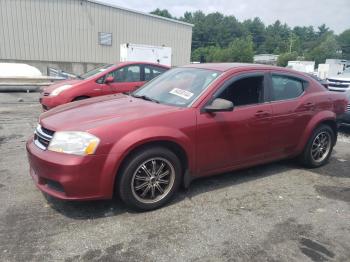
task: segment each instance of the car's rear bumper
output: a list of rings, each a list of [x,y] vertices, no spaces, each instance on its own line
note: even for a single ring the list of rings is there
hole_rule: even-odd
[[[105,171],[104,166],[107,155],[78,156],[53,152],[40,149],[34,144],[32,138],[26,144],[28,158],[30,166],[30,174],[35,182],[36,186],[42,191],[57,198],[67,200],[82,200],[105,199],[111,198],[113,194],[113,184],[106,183],[106,176],[110,176],[110,173]]]

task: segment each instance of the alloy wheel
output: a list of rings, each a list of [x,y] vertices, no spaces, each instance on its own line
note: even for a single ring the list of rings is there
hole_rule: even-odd
[[[331,149],[331,135],[327,132],[320,132],[315,138],[312,144],[311,151],[311,156],[313,160],[317,163],[319,163],[323,161],[327,158],[329,153]]]
[[[165,158],[158,157],[156,158],[152,158],[145,161],[140,165],[137,168],[132,177],[131,184],[131,188],[133,196],[140,202],[149,204],[158,202],[169,194],[174,184],[175,178],[175,170],[173,165]]]

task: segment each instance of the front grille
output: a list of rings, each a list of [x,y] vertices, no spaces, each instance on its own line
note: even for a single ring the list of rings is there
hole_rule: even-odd
[[[350,104],[348,104],[347,107],[347,111],[350,112]]]
[[[330,91],[339,92],[345,92],[346,90],[333,89],[329,89]]]
[[[339,83],[329,83],[329,87],[344,88],[348,88],[349,86],[349,84]]]
[[[49,96],[51,94],[47,92],[45,92],[44,91],[43,96]]]
[[[54,131],[50,130],[45,128],[40,125],[38,125],[35,131],[34,136],[34,141],[35,145],[36,145],[43,150],[47,149],[52,138],[54,133]]]
[[[345,80],[329,79],[328,80],[328,85],[331,89],[332,87],[334,88],[338,88],[338,90],[341,89],[339,90],[345,89],[350,87],[350,81]]]

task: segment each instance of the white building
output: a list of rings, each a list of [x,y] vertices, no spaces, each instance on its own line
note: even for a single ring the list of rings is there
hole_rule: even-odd
[[[15,62],[29,64],[39,68],[44,74],[49,66],[77,74],[82,73],[102,63],[112,63],[120,60],[120,44],[128,43],[172,47],[172,65],[175,66],[189,63],[190,59],[192,32],[193,25],[183,22],[136,11],[91,0],[0,0],[0,62]]]

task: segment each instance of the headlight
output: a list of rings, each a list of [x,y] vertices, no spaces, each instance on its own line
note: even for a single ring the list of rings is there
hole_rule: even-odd
[[[65,90],[66,90],[72,87],[72,85],[70,85],[66,84],[68,85],[63,85],[53,90],[50,94],[50,96],[56,96],[58,95]]]
[[[90,155],[94,153],[100,141],[100,139],[93,135],[85,132],[67,131],[61,132],[56,132],[53,137],[48,147],[48,150],[52,151],[78,155]]]

